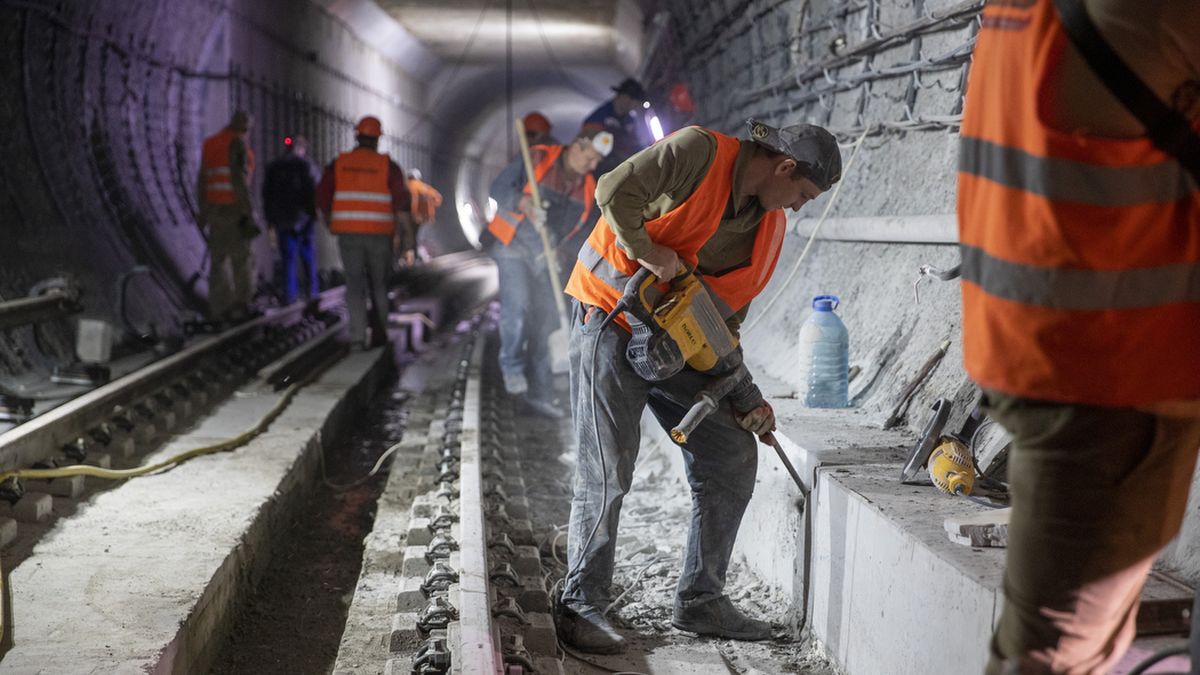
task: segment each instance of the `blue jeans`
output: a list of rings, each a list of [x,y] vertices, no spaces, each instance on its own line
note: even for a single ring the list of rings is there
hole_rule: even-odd
[[[610,599],[619,514],[624,495],[629,491],[640,444],[640,418],[647,405],[662,427],[668,430],[682,419],[697,393],[711,378],[688,368],[664,382],[650,383],[634,373],[624,354],[631,334],[615,323],[602,332],[597,329],[604,315],[597,310],[585,325],[583,307],[576,302],[571,323],[570,354],[570,381],[574,428],[578,443],[578,458],[569,528],[568,569],[579,568],[566,578],[563,599],[567,604],[604,607]],[[722,401],[717,411],[704,420],[681,450],[692,497],[690,528],[676,600],[684,606],[722,596],[730,557],[745,508],[753,494],[757,465],[757,443],[753,435],[736,424],[729,402]],[[602,499],[605,476],[607,480],[607,500]],[[585,548],[584,544],[595,527],[595,534]],[[596,528],[603,509],[604,518]]]
[[[313,238],[313,229],[311,225],[296,230],[289,226],[277,227],[277,234],[282,262],[285,292],[284,304],[292,304],[299,296],[299,288],[297,258],[303,263],[306,277],[305,282],[307,298],[314,298],[319,292],[318,279]]]
[[[519,247],[505,247],[497,245],[492,254],[497,266],[499,281],[500,316],[499,329],[501,344],[499,360],[502,372],[509,376],[524,375],[528,378],[529,390],[535,396],[540,394],[553,398],[553,376],[548,337],[559,325],[548,273],[544,266],[535,267],[535,261]]]

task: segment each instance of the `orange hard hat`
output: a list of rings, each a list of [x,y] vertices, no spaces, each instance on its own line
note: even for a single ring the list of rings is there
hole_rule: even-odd
[[[355,128],[356,135],[366,136],[376,138],[382,136],[382,126],[380,121],[377,117],[371,116],[365,116],[357,124]]]
[[[695,112],[694,104],[688,86],[683,83],[677,83],[670,89],[670,101],[673,107],[681,113],[690,114]]]
[[[523,119],[523,127],[527,132],[540,133],[545,133],[549,132],[552,126],[548,118],[539,112],[535,111],[525,115]]]

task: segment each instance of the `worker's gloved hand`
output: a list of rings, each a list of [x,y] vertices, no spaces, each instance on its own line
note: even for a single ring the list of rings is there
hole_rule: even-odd
[[[525,209],[525,215],[536,227],[543,228],[546,224],[546,210],[532,203],[532,200]]]
[[[735,413],[735,419],[741,427],[756,435],[761,435],[775,430],[776,426],[775,414],[770,404],[764,401],[761,405],[745,413]]]
[[[680,265],[678,255],[673,249],[657,244],[652,244],[652,248],[641,258],[637,258],[640,264],[661,280],[668,281],[674,278],[678,272]]]

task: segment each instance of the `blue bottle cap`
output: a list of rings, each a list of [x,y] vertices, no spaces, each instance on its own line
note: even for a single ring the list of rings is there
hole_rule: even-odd
[[[830,312],[837,308],[840,304],[840,300],[838,296],[830,295],[819,295],[813,297],[812,306],[815,311]]]

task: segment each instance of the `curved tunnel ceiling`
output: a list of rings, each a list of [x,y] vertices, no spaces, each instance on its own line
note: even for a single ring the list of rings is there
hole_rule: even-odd
[[[379,6],[441,63],[429,78],[426,99],[430,118],[438,121],[432,144],[442,160],[438,173],[445,187],[453,187],[455,205],[469,203],[480,218],[487,201],[487,186],[511,156],[509,140],[514,135],[506,112],[507,84],[505,69],[507,29],[506,4],[499,0],[448,0],[435,5],[415,0],[378,0]],[[642,58],[644,18],[652,8],[650,0],[512,0],[513,116],[518,117],[535,108],[551,119],[557,139],[569,141],[592,108],[611,96],[610,86],[636,72]],[[468,226],[467,243],[475,243]]]

